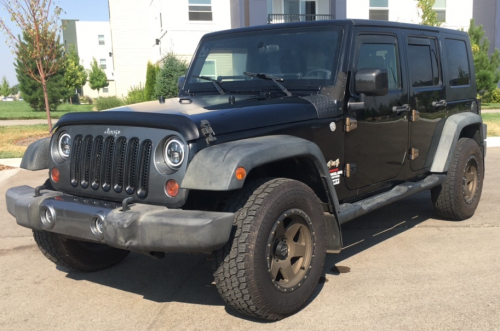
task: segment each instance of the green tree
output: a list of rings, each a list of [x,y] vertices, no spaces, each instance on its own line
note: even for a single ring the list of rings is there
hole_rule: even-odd
[[[8,38],[7,42],[14,51],[21,64],[17,69],[23,71],[42,86],[49,131],[53,130],[50,116],[49,94],[47,85],[49,80],[53,79],[64,64],[64,59],[60,55],[62,47],[59,42],[60,33],[59,16],[61,12],[61,8],[54,5],[52,0],[1,0],[0,2],[8,14],[11,21],[21,29],[23,36],[16,36],[4,19],[0,18],[0,29],[3,29]],[[23,37],[26,41],[26,37],[30,40],[33,47],[29,50],[23,48]],[[27,63],[32,60],[35,66],[28,66],[24,67],[22,63]]]
[[[144,89],[144,98],[146,101],[155,100],[156,98],[155,85],[156,87],[156,79],[158,71],[159,71],[158,66],[154,65],[150,62],[148,62],[147,66],[146,81]]]
[[[177,82],[180,76],[184,75],[188,67],[185,61],[180,60],[172,53],[168,53],[164,59],[160,70],[157,76],[155,91],[157,97],[162,96],[166,98],[170,98],[174,97],[178,95],[178,91]]]
[[[482,25],[478,26],[475,26],[474,19],[471,19],[468,32],[470,38],[475,70],[478,93],[482,95],[485,93],[494,91],[497,87],[498,83],[500,80],[500,73],[499,69],[500,65],[500,53],[498,49],[495,49],[491,56],[488,55],[490,44]]]
[[[17,84],[13,86],[11,86],[10,93],[11,95],[15,95],[18,94],[19,90],[19,85]]]
[[[93,60],[91,64],[91,68],[88,74],[88,80],[90,88],[94,90],[97,90],[99,96],[99,91],[100,89],[108,86],[109,84],[107,77],[105,73],[99,66],[95,58],[93,58]]]
[[[0,86],[0,95],[3,95],[1,96],[6,97],[10,95],[10,87],[7,78],[4,76],[3,76],[1,85]]]
[[[441,26],[441,22],[438,21],[437,14],[435,10],[433,9],[435,2],[435,0],[417,0],[417,6],[421,11],[420,16],[421,20],[420,24],[422,25],[433,26],[437,26],[437,27]]]
[[[77,53],[74,45],[70,45],[69,49],[66,55],[65,62],[65,69],[64,78],[66,86],[69,92],[70,100],[72,104],[72,96],[76,95],[76,90],[80,88],[86,84],[87,80],[87,74],[84,68],[80,63],[80,59]]]
[[[46,83],[45,91],[40,81],[36,80],[29,74],[27,72],[31,71],[36,74],[38,71],[36,62],[23,54],[23,52],[30,52],[34,48],[34,44],[31,40],[29,36],[25,33],[22,47],[20,47],[20,55],[16,60],[15,66],[19,85],[19,89],[24,100],[29,103],[32,108],[37,111],[46,110],[46,100],[50,106],[50,110],[56,110],[62,99],[68,98],[68,91],[64,82],[64,67],[60,67],[58,71],[54,73]],[[62,48],[59,48],[60,52],[59,52],[57,60],[60,58],[63,59],[63,55]]]

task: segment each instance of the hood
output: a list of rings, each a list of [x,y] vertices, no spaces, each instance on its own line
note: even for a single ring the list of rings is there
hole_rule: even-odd
[[[316,110],[310,102],[299,97],[286,97],[270,99],[259,99],[238,95],[234,97],[234,103],[228,101],[234,96],[223,95],[202,95],[189,98],[178,98],[166,99],[164,104],[154,101],[121,107],[108,111],[129,111],[139,113],[146,113],[180,115],[189,118],[199,128],[201,120],[208,120],[215,133],[221,134],[289,123],[313,119],[317,118]]]
[[[92,124],[140,126],[155,128],[162,128],[175,130],[184,135],[187,140],[197,139],[199,135],[199,128],[202,120],[208,120],[216,135],[277,125],[308,120],[317,118],[317,113],[314,106],[308,101],[299,97],[286,97],[270,99],[257,99],[251,96],[205,95],[201,95],[190,98],[174,98],[165,100],[165,103],[154,101],[120,107],[101,112],[83,113],[70,113],[63,116],[55,126]],[[229,98],[234,98],[234,102],[230,102]]]

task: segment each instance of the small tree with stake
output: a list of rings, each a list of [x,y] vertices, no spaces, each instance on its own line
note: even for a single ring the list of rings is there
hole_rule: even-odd
[[[76,95],[76,89],[80,88],[86,84],[87,80],[87,73],[84,68],[79,62],[81,62],[75,48],[72,44],[66,54],[65,67],[64,78],[65,84],[68,90],[70,103],[72,103],[72,96]]]
[[[88,75],[88,79],[90,88],[94,90],[97,90],[99,96],[99,91],[100,89],[108,86],[109,84],[107,77],[105,73],[99,66],[95,58],[93,58],[93,60],[91,64],[91,68]]]
[[[54,74],[58,72],[64,62],[64,58],[59,56],[61,46],[59,43],[60,31],[58,23],[59,16],[61,12],[61,8],[53,5],[53,0],[1,0],[1,3],[10,16],[10,20],[13,22],[22,30],[23,34],[32,40],[34,46],[32,50],[21,52],[23,45],[21,36],[16,35],[3,19],[0,19],[0,26],[4,31],[8,38],[9,45],[14,51],[18,59],[22,62],[34,61],[36,65],[36,71],[31,67],[24,67],[18,68],[42,85],[49,130],[53,130],[50,115],[50,108],[47,87],[47,82]]]

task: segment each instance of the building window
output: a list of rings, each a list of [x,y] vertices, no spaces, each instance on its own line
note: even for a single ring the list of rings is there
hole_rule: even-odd
[[[108,93],[109,92],[109,88],[107,87],[103,87],[103,93]]]
[[[433,8],[437,14],[437,20],[442,23],[446,22],[446,0],[436,0],[434,5]]]
[[[189,0],[189,21],[213,21],[212,15],[212,11],[211,0]]]
[[[100,59],[100,68],[104,70],[104,68],[105,70],[107,66],[106,65],[106,59]]]
[[[104,35],[98,35],[98,39],[99,45],[105,45]]]
[[[369,5],[370,5],[369,12],[369,19],[374,20],[381,20],[388,21],[389,19],[389,10],[388,1],[390,0],[370,0]]]

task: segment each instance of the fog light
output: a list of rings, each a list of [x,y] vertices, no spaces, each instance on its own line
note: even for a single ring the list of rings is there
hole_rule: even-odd
[[[51,173],[51,178],[53,182],[58,183],[60,178],[59,179],[60,175],[59,170],[56,168],[52,168]]]
[[[104,225],[104,221],[103,217],[99,215],[96,215],[91,218],[91,225],[90,223],[91,230],[94,235],[99,238],[101,238],[103,237]]]
[[[179,191],[179,184],[174,180],[172,179],[166,182],[165,189],[166,194],[170,197],[175,197],[178,195]]]
[[[40,218],[44,228],[47,229],[48,229],[52,228],[55,224],[55,218],[56,220],[55,212],[53,209],[49,208],[44,208],[41,210],[40,217]]]

